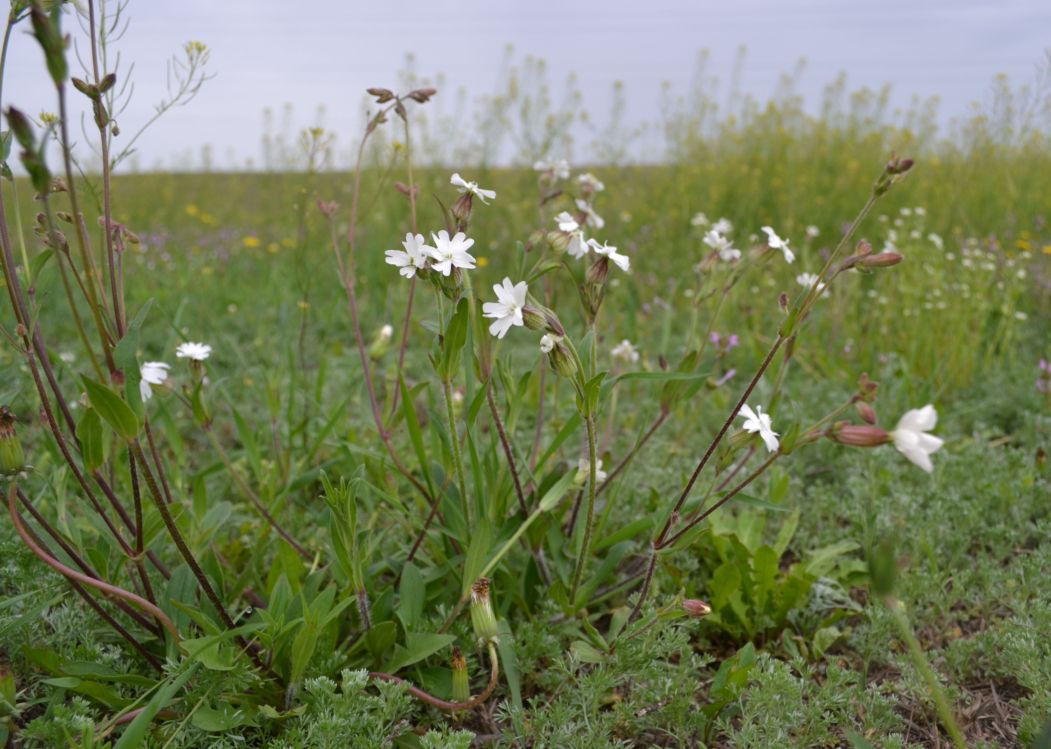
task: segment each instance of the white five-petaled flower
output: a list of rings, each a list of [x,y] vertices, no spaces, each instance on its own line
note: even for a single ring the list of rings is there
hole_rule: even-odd
[[[794,260],[795,256],[789,246],[788,240],[782,239],[770,226],[763,226],[762,230],[767,236],[767,244],[772,249],[779,250],[783,252],[786,262],[791,264]]]
[[[929,473],[934,469],[929,456],[940,449],[944,443],[943,440],[927,433],[935,427],[937,422],[937,414],[933,405],[928,404],[922,408],[909,410],[902,416],[894,430],[890,432],[895,448],[913,463]]]
[[[594,239],[589,239],[588,244],[595,253],[608,258],[618,266],[622,271],[628,271],[630,266],[630,258],[618,252],[616,247],[605,243],[600,243]]]
[[[805,230],[805,234],[808,239],[813,239],[819,236],[820,232],[819,228],[815,225],[808,225]]]
[[[381,328],[379,334],[379,339],[385,342],[389,342],[392,339],[394,331],[392,324],[384,324]]]
[[[818,282],[819,275],[805,272],[797,275],[796,280],[799,285],[808,289],[813,287],[817,282],[817,292],[823,296],[827,296],[830,292],[826,287],[826,283],[822,282]]]
[[[584,214],[586,223],[596,229],[602,229],[604,226],[604,219],[596,213],[591,205],[588,201],[581,199],[577,199],[576,204],[579,210]]]
[[[614,359],[628,364],[638,363],[640,356],[636,348],[628,339],[624,339],[616,346],[611,350],[611,354]]]
[[[710,221],[706,214],[703,212],[698,212],[690,220],[691,225],[695,227],[705,227],[709,225]]]
[[[590,461],[586,458],[578,459],[577,472],[574,478],[576,484],[581,485],[588,481],[590,470]],[[607,477],[607,473],[602,470],[602,459],[596,459],[596,483],[602,483]]]
[[[418,271],[426,268],[431,249],[426,245],[424,235],[407,233],[402,244],[405,250],[387,250],[385,254],[387,263],[399,268],[399,273],[406,278],[413,278]]]
[[[162,385],[168,379],[168,372],[170,365],[164,362],[144,362],[140,369],[140,394],[141,398],[144,402],[149,400],[153,396],[151,385]]]
[[[464,180],[458,173],[454,173],[450,179],[450,183],[459,188],[459,192],[464,193],[471,193],[478,196],[484,204],[488,204],[487,198],[491,200],[496,198],[496,191],[480,188],[477,182]]]
[[[451,239],[446,230],[440,230],[437,235],[431,234],[435,247],[425,247],[433,259],[432,269],[446,276],[450,276],[452,268],[475,269],[475,258],[466,251],[475,243],[473,239],[468,239],[463,232],[457,232]]]
[[[555,347],[559,343],[563,340],[563,337],[551,334],[545,334],[541,337],[539,346],[542,353],[550,353]]]
[[[583,173],[578,176],[578,182],[583,190],[594,193],[603,191],[605,188],[604,183],[590,173]]]
[[[209,358],[212,351],[212,347],[206,344],[194,342],[186,342],[179,345],[176,350],[176,356],[179,358],[187,358],[193,361],[201,362]]]
[[[525,281],[512,285],[510,278],[505,277],[501,284],[494,285],[493,289],[497,297],[498,302],[487,302],[483,304],[483,315],[488,318],[494,319],[489,328],[490,334],[502,339],[511,326],[524,326],[523,309],[526,303],[528,287]]]
[[[770,415],[763,412],[762,406],[757,406],[755,412],[745,403],[737,414],[746,418],[742,428],[749,433],[759,433],[769,452],[775,452],[779,447],[778,434],[772,430],[772,424]]]
[[[733,247],[732,241],[716,230],[712,229],[705,234],[703,241],[706,245],[717,252],[722,260],[726,262],[737,260],[741,257],[741,251]]]
[[[733,231],[733,225],[727,218],[721,217],[712,225],[712,229],[720,234],[727,235]]]
[[[550,162],[539,160],[535,162],[533,167],[536,172],[549,173],[552,179],[556,181],[568,179],[570,175],[570,166],[567,160],[563,159],[560,159]]]
[[[579,259],[588,253],[588,246],[583,229],[570,213],[563,211],[555,217],[559,230],[564,232],[570,235],[570,239],[566,249],[570,256]]]

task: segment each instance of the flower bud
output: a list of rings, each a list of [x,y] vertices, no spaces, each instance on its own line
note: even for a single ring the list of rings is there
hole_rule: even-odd
[[[367,93],[372,96],[376,97],[376,102],[382,104],[392,100],[395,98],[393,92],[386,88],[372,87],[367,89]]]
[[[601,256],[588,268],[585,279],[587,284],[599,285],[603,285],[608,277],[609,259],[605,256]]]
[[[16,418],[6,406],[1,406],[0,411],[0,476],[15,476],[21,473],[25,468],[25,458],[23,449],[15,431]]]
[[[393,338],[393,327],[387,323],[379,329],[373,338],[368,351],[369,356],[372,361],[378,361],[386,354],[390,347],[391,342]]]
[[[467,663],[460,648],[454,646],[451,666],[452,674],[452,687],[451,694],[453,702],[466,702],[471,699]]]
[[[559,337],[548,353],[547,351],[549,364],[556,373],[562,376],[569,378],[575,376],[578,370],[576,362],[568,348]]]
[[[855,402],[855,409],[861,418],[870,425],[877,423],[877,417],[875,411],[869,404],[860,400]]]
[[[407,97],[421,104],[427,103],[429,99],[436,95],[437,91],[431,87],[427,87],[425,88],[417,89],[410,92]]]
[[[486,644],[497,641],[498,635],[497,622],[490,596],[490,582],[488,578],[481,577],[472,584],[470,596],[470,612],[474,632],[480,644]]]
[[[829,434],[829,438],[838,443],[848,445],[862,447],[873,447],[889,443],[892,439],[890,434],[881,428],[875,426],[842,424],[842,426],[838,426]]]
[[[857,266],[865,268],[873,268],[890,267],[898,264],[904,259],[902,255],[896,252],[885,251],[876,254],[864,256],[857,261]]]
[[[861,240],[857,245],[855,253],[858,256],[863,257],[872,254],[873,249],[871,244],[866,240]]]
[[[461,194],[450,210],[456,220],[458,227],[462,230],[466,229],[468,223],[472,212],[473,204],[473,193],[469,190]]]
[[[698,599],[686,599],[682,601],[682,607],[687,616],[694,618],[701,618],[711,614],[711,607],[705,601]]]

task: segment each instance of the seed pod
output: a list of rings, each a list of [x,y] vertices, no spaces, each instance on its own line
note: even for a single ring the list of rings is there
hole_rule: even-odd
[[[23,449],[15,430],[16,419],[12,413],[6,406],[1,406],[0,411],[0,476],[15,476],[21,473],[25,468],[25,458]]]
[[[452,676],[452,699],[456,702],[467,702],[470,698],[470,690],[467,663],[460,648],[454,646],[451,666]]]
[[[873,447],[889,443],[892,439],[890,434],[881,428],[868,425],[855,425],[845,424],[836,428],[829,434],[829,438],[838,443],[848,445],[862,447]]]
[[[487,644],[498,640],[498,627],[490,596],[490,579],[481,577],[471,586],[470,603],[470,611],[474,632],[480,644]]]

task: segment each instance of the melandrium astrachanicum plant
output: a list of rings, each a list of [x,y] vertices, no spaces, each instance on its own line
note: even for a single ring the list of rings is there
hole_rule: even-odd
[[[894,158],[884,166],[859,214],[820,268],[803,273],[797,297],[749,300],[770,310],[771,343],[702,450],[686,483],[650,514],[615,534],[632,547],[633,564],[624,545],[595,543],[612,500],[632,487],[631,465],[672,416],[702,413],[707,392],[735,388],[741,377],[707,371],[737,342],[715,332],[722,311],[743,287],[740,280],[770,264],[797,260],[789,241],[763,225],[764,242],[732,238],[733,227],[721,221],[703,236],[709,251],[694,268],[704,292],[694,299],[685,351],[676,366],[637,372],[638,353],[627,339],[612,349],[613,369],[604,368],[603,342],[620,338],[601,313],[646,260],[619,250],[598,210],[604,184],[591,173],[574,178],[566,161],[537,163],[541,225],[514,248],[501,248],[493,294],[472,280],[483,265],[472,252],[498,194],[454,172],[445,193],[434,195],[440,220],[421,227],[411,144],[411,112],[435,96],[434,89],[369,89],[375,103],[359,147],[349,206],[318,202],[327,227],[377,443],[346,476],[329,475],[308,446],[288,464],[273,456],[283,479],[278,491],[265,493],[227,452],[220,424],[226,411],[207,372],[219,347],[185,340],[173,352],[180,365],[145,360],[141,333],[151,305],[127,309],[124,254],[138,237],[115,219],[111,185],[115,72],[105,70],[94,2],[84,10],[91,63],[84,79],[71,77],[60,8],[14,2],[7,29],[29,21],[54,85],[59,114],[40,129],[14,107],[4,111],[39,205],[34,244],[11,232],[17,208],[0,203],[0,256],[9,308],[0,331],[25,362],[42,418],[38,430],[6,407],[0,409],[0,467],[11,524],[35,556],[66,579],[79,596],[158,674],[160,688],[145,707],[126,705],[101,734],[127,723],[141,733],[153,719],[184,719],[190,707],[177,702],[178,691],[204,671],[227,672],[239,663],[252,687],[241,708],[261,721],[291,707],[305,679],[326,664],[363,670],[372,681],[395,682],[429,705],[448,711],[466,711],[492,698],[504,677],[514,700],[522,700],[514,639],[516,617],[536,614],[539,589],[592,638],[610,649],[678,616],[704,617],[707,604],[669,594],[659,566],[695,540],[706,518],[739,495],[774,464],[823,438],[860,448],[891,444],[926,471],[941,441],[929,434],[937,419],[931,406],[906,413],[892,432],[875,425],[876,384],[862,374],[856,393],[807,424],[790,423],[779,407],[789,367],[808,318],[843,275],[895,266],[902,255],[853,243],[855,231],[877,200],[908,172],[913,162]],[[370,135],[397,121],[401,126],[407,220],[402,240],[387,236],[386,270],[407,284],[403,319],[368,342],[363,329],[357,260],[382,250],[360,233],[363,158]],[[159,400],[183,410],[195,436],[204,439],[264,530],[232,560],[214,539],[229,504],[211,502],[203,490],[172,479],[169,445],[153,426]],[[61,380],[54,370],[53,334],[45,330],[35,282],[54,269],[86,363],[76,384]],[[613,425],[618,393],[630,383],[659,389],[653,422],[611,466],[602,466],[600,424]],[[79,174],[68,129],[70,85],[91,104],[102,161],[98,179]],[[83,501],[74,511],[83,525],[74,533],[39,501],[48,473],[69,475]],[[279,508],[304,484],[312,487],[311,522],[324,530],[300,538]],[[537,400],[531,437],[521,438],[522,387],[535,373]],[[565,388],[572,392],[572,417],[548,424]],[[777,372],[764,403],[755,401],[755,389],[774,365]],[[439,658],[451,664],[447,681],[420,667]],[[532,366],[506,352],[528,340]],[[397,522],[377,531],[377,500]],[[618,608],[604,636],[592,622]],[[57,140],[60,164],[52,170],[46,145]],[[46,451],[58,456],[35,471],[33,455]],[[865,423],[854,426],[841,417],[852,408]],[[396,362],[385,367],[383,352],[395,344]],[[89,207],[100,215],[97,230],[84,218]],[[471,670],[472,653],[488,668]],[[199,65],[202,47],[187,51]]]

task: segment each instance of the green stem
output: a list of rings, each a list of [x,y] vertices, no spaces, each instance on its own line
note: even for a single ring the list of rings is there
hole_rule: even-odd
[[[446,380],[443,384],[443,392],[446,409],[446,415],[449,435],[458,487],[463,507],[464,517],[469,530],[471,526],[471,517],[470,506],[466,490],[466,484],[458,433],[455,420],[452,402],[452,389],[451,382]]]
[[[590,552],[590,547],[594,526],[594,517],[597,483],[597,451],[594,416],[588,413],[585,417],[587,434],[589,458],[589,469],[587,507],[583,538],[580,552],[577,559],[569,600],[575,604],[576,597]]]

